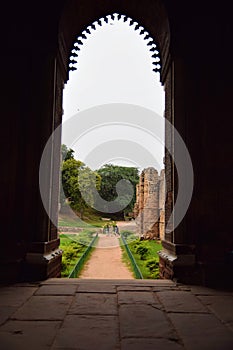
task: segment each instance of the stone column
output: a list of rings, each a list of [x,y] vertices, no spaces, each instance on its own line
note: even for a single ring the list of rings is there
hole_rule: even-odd
[[[161,170],[159,180],[159,238],[162,240],[164,240],[165,232],[165,191],[166,193],[165,184],[165,171],[163,170]]]
[[[58,211],[59,187],[60,161],[60,153],[61,137],[60,133],[56,133],[50,144],[48,153],[46,157],[46,171],[43,178],[43,185],[46,189],[47,194],[46,205],[48,212],[46,212],[39,193],[37,212],[38,217],[37,228],[33,233],[26,253],[23,270],[27,280],[44,279],[50,277],[59,277],[61,272],[61,263],[62,253],[59,247],[60,242],[57,231]],[[44,121],[44,126],[41,119],[41,135],[37,133],[37,137],[43,138],[40,149],[40,158],[44,150],[45,145],[55,129],[60,125],[62,116],[62,86],[56,58],[51,56],[48,67],[47,76],[50,83],[47,87],[47,94],[49,98],[47,107],[48,119]]]
[[[166,126],[165,135],[165,142],[171,151],[171,155],[165,149],[165,165],[166,187],[165,214],[165,234],[162,243],[162,249],[159,253],[160,259],[160,277],[171,279],[176,278],[177,280],[189,283],[189,281],[196,282],[195,261],[195,249],[194,244],[190,241],[188,232],[185,227],[185,219],[180,223],[178,227],[174,228],[174,219],[176,215],[173,210],[178,189],[178,180],[174,160],[179,154],[179,149],[177,149],[177,142],[173,131],[170,126]],[[166,99],[165,110],[165,115],[169,122],[175,126],[182,136],[185,132],[185,106],[183,102],[185,98],[184,71],[183,62],[178,58],[171,63],[165,82]],[[168,226],[168,220],[170,223]]]
[[[144,183],[145,181],[144,192],[144,201],[143,214],[144,212],[143,221],[143,236],[150,239],[159,237],[159,182],[158,171],[151,167],[145,170],[145,176]]]

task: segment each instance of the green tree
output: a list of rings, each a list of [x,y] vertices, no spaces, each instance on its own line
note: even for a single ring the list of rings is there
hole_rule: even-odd
[[[69,158],[62,161],[61,180],[61,203],[64,204],[65,198],[69,201],[72,208],[80,213],[81,218],[83,217],[84,209],[89,206],[87,204],[88,202],[91,207],[94,203],[94,192],[100,188],[101,179],[100,175],[93,171],[89,168],[82,162],[73,158],[73,152],[71,149],[69,153]]]
[[[69,149],[64,143],[63,145],[62,143],[61,148],[62,161],[70,159],[74,159],[74,149],[73,151],[70,147]]]
[[[107,201],[111,201],[115,200],[121,205],[125,207],[125,209],[118,212],[117,217],[121,218],[128,213],[132,211],[136,198],[136,185],[139,181],[139,172],[137,168],[133,167],[126,167],[109,164],[106,164],[96,171],[101,177],[101,185],[99,193],[101,197]],[[116,184],[123,179],[128,180],[133,185],[134,191],[134,195],[132,200],[130,201],[129,195],[125,194],[122,198],[117,197]],[[105,209],[108,213],[108,205],[106,202],[106,207]]]

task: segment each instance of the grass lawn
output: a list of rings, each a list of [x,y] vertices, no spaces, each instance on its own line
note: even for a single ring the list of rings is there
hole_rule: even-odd
[[[122,250],[122,260],[123,262],[132,273],[134,276],[135,278],[135,274],[130,260],[128,256],[128,254],[125,248],[125,246],[123,242],[121,236],[119,239],[120,242],[119,243]]]
[[[103,227],[105,223],[106,222],[102,221],[100,217],[98,217],[91,215],[87,217],[86,217],[82,220],[75,215],[76,214],[71,215],[63,214],[59,214],[58,225],[58,226],[71,227],[79,227],[88,228],[88,225],[91,225],[97,227]]]
[[[62,234],[58,237],[60,237],[60,248],[61,248],[63,252],[62,259],[62,269],[61,276],[64,277],[68,277],[71,272],[79,259],[87,248],[93,238],[93,232],[84,230],[84,231],[79,234]]]
[[[142,274],[144,279],[155,279],[159,278],[159,257],[157,252],[162,249],[162,245],[161,245],[160,241],[152,240],[147,240],[141,241],[133,235],[134,234],[127,231],[126,237],[125,237],[129,247],[140,270]],[[129,258],[124,254],[128,254],[123,252],[123,259]],[[124,231],[121,233],[124,234]]]

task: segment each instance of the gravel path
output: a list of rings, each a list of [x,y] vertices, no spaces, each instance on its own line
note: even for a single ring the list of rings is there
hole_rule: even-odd
[[[97,245],[90,258],[86,264],[79,278],[86,279],[90,278],[99,279],[134,279],[133,274],[129,270],[122,260],[122,251],[119,242],[118,238],[114,236],[106,236],[99,233],[99,237]]]

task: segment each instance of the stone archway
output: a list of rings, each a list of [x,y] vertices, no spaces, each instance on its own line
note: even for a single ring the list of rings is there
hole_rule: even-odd
[[[232,124],[232,85],[230,76],[232,60],[229,44],[231,40],[231,12],[226,4],[219,6],[213,3],[164,0],[146,0],[142,2],[131,0],[52,0],[48,2],[35,2],[36,10],[28,2],[4,3],[2,22],[2,83],[5,95],[2,101],[2,118],[1,123],[3,147],[2,198],[3,232],[0,271],[3,280],[39,280],[59,275],[61,257],[56,229],[51,223],[41,201],[38,178],[41,156],[47,140],[62,118],[62,88],[68,77],[69,55],[76,36],[97,19],[116,12],[138,20],[158,43],[162,61],[161,80],[165,86],[166,100],[166,117],[179,132],[188,147],[192,160],[195,177],[193,197],[185,217],[179,227],[166,233],[161,260],[161,272],[164,277],[177,278],[184,282],[207,284],[229,283],[232,267],[232,166],[230,151],[232,147],[232,129],[227,126]],[[57,195],[60,139],[53,143],[46,182],[48,187],[50,211],[57,211],[57,200],[51,203],[53,193]],[[174,165],[170,156],[167,152],[165,158],[167,187],[166,216],[170,214],[176,197],[177,179]],[[173,133],[166,129],[166,143],[172,145],[173,155],[177,156],[178,152]],[[53,153],[58,160],[52,159]]]
[[[158,45],[161,58],[161,81],[165,89],[165,118],[175,127],[186,142],[190,152],[198,185],[194,189],[194,194],[191,204],[183,221],[174,230],[172,219],[168,228],[167,224],[173,210],[177,195],[178,181],[174,160],[179,154],[177,143],[173,130],[169,127],[165,129],[165,137],[166,147],[170,149],[170,153],[165,149],[165,171],[166,183],[165,224],[167,228],[160,257],[160,272],[161,278],[175,278],[182,282],[195,283],[205,283],[214,282],[216,267],[221,275],[224,269],[223,280],[231,267],[226,264],[227,255],[231,254],[228,245],[232,247],[232,239],[227,228],[224,229],[225,243],[218,249],[222,229],[219,219],[215,227],[214,220],[206,225],[206,218],[210,219],[213,211],[217,214],[218,200],[214,197],[213,190],[208,179],[210,170],[208,166],[209,159],[208,155],[204,153],[205,164],[199,162],[200,156],[199,129],[208,123],[208,127],[216,133],[217,129],[212,123],[211,113],[217,117],[215,107],[205,109],[204,105],[213,106],[218,103],[214,102],[215,91],[210,84],[203,85],[199,76],[200,72],[207,81],[212,83],[222,100],[226,102],[220,89],[216,86],[213,74],[215,67],[211,59],[211,50],[207,47],[204,38],[201,43],[202,54],[205,60],[196,61],[196,48],[206,27],[206,14],[210,12],[208,6],[204,7],[201,15],[198,9],[193,6],[191,14],[183,16],[186,6],[183,1],[177,8],[172,2],[159,0],[155,1],[149,0],[137,4],[133,1],[112,1],[102,0],[97,3],[82,0],[78,2],[71,0],[66,2],[60,21],[58,39],[58,53],[56,59],[55,109],[56,113],[55,120],[61,120],[61,99],[63,86],[69,76],[69,59],[71,50],[77,34],[81,33],[87,26],[98,18],[102,18],[110,13],[123,13],[127,16],[138,20],[156,41]],[[213,8],[213,17],[208,19],[209,23],[223,32],[220,25],[216,25],[217,11]],[[230,198],[225,189],[219,194],[219,198]],[[200,25],[194,30],[195,17],[200,19]],[[217,49],[216,42],[213,35],[211,45]],[[199,205],[200,199],[205,203],[204,207]],[[214,178],[214,183],[218,183],[217,174]],[[176,218],[176,213],[173,214],[174,223]],[[203,102],[206,98],[210,105]],[[207,238],[203,237],[208,230]],[[207,252],[210,245],[211,253]],[[210,140],[208,145],[213,146]],[[189,15],[192,20],[189,23]],[[196,116],[202,115],[202,119]],[[215,158],[211,164],[215,164]]]
[[[104,1],[96,6],[88,2],[82,4],[70,0],[64,10],[60,23],[58,43],[59,47],[57,58],[56,99],[57,112],[61,121],[62,116],[61,99],[63,86],[69,78],[69,71],[74,69],[72,65],[77,55],[73,50],[75,46],[77,36],[79,35],[76,50],[79,50],[78,45],[82,45],[82,37],[85,41],[85,32],[90,25],[94,30],[96,25],[101,25],[101,20],[108,21],[108,17],[114,17],[113,13],[120,18],[122,15],[131,25],[134,21],[131,18],[137,18],[137,27],[143,26],[141,32],[147,31],[152,39],[151,45],[154,39],[160,52],[156,52],[152,45],[150,49],[155,58],[159,53],[161,61],[161,66],[158,70],[160,71],[160,79],[165,88],[165,116],[171,124],[173,120],[173,95],[174,91],[173,82],[173,69],[170,39],[170,32],[168,18],[165,8],[161,0],[157,1],[147,1],[142,6],[137,6],[128,2],[120,1],[111,3]],[[165,208],[166,211],[165,224],[170,218],[174,204],[175,190],[174,176],[175,172],[174,164],[171,156],[165,149],[165,170],[167,193]],[[160,256],[161,264],[161,278],[171,278],[174,276],[167,253]],[[174,244],[174,236],[166,232],[165,237],[164,246],[166,250],[170,250],[167,244]],[[173,140],[172,130],[166,130],[165,134],[166,142],[172,150]],[[175,260],[173,255],[171,261]],[[79,15],[81,10],[83,15]]]

